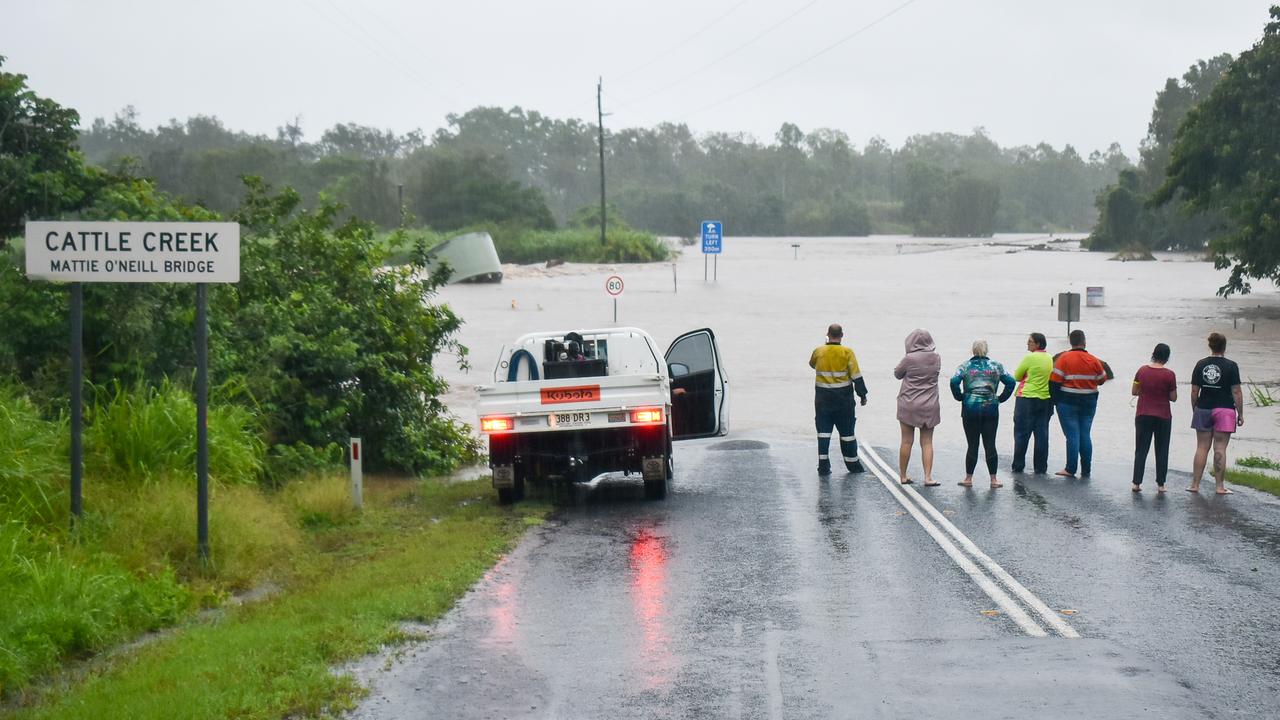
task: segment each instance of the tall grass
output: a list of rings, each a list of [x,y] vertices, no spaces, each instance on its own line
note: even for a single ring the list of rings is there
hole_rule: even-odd
[[[0,511],[0,519],[53,524],[65,518],[64,482],[68,464],[59,460],[65,456],[66,431],[62,423],[45,421],[32,403],[11,384],[0,382]]]
[[[86,439],[89,450],[88,466],[95,472],[122,478],[148,480],[163,476],[189,475],[194,472],[196,456],[196,405],[190,392],[166,380],[158,387],[149,386],[97,388],[95,394],[97,398],[91,411]],[[210,476],[224,483],[249,483],[259,480],[264,469],[265,450],[258,419],[252,411],[242,405],[223,403],[210,406],[208,415]]]

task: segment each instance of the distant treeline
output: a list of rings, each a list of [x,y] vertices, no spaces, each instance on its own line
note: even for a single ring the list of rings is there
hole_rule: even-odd
[[[1117,145],[1084,158],[1069,145],[1060,150],[1045,144],[1002,148],[980,129],[969,135],[942,133],[912,136],[897,150],[875,137],[859,148],[841,130],[819,129],[806,133],[789,122],[766,144],[744,134],[718,133],[696,136],[683,123],[605,132],[609,204],[629,226],[669,235],[690,235],[703,218],[720,218],[734,235],[863,235],[875,232],[908,232],[925,235],[985,236],[997,231],[1085,230],[1096,222],[1095,195],[1131,164]],[[310,205],[322,194],[343,203],[351,214],[390,228],[401,223],[400,186],[411,224],[444,231],[490,223],[540,230],[568,224],[581,209],[599,205],[598,151],[596,126],[576,120],[559,120],[519,108],[480,107],[448,118],[448,125],[428,137],[418,130],[406,134],[342,123],[309,142],[298,124],[287,124],[270,137],[231,130],[215,117],[198,116],[145,130],[130,107],[110,121],[98,118],[80,135],[80,144],[89,162],[117,171],[154,178],[159,188],[179,198],[224,213],[238,207],[243,195],[242,174],[296,188]]]

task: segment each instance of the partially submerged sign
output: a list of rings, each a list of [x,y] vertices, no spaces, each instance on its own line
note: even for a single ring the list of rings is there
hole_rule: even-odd
[[[70,222],[46,221],[26,223],[26,271],[29,278],[70,282],[109,282],[236,283],[240,275],[240,228],[238,223],[210,222]]]

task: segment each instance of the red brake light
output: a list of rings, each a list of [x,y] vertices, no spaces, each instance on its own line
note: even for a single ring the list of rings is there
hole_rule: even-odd
[[[481,419],[481,430],[484,432],[502,432],[512,430],[514,426],[513,419],[509,417],[485,417]]]
[[[663,422],[663,411],[659,408],[642,408],[631,411],[630,418],[632,423],[659,423]]]

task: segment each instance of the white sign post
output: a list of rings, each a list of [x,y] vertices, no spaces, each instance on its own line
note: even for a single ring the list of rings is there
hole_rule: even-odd
[[[240,274],[240,226],[236,223],[210,222],[79,222],[39,221],[26,223],[25,242],[26,268],[29,279],[70,282],[71,428],[71,507],[73,527],[82,513],[82,366],[83,282],[166,282],[196,284],[195,344],[196,348],[197,460],[197,532],[200,557],[209,560],[208,521],[208,430],[207,283],[238,283]]]
[[[608,278],[605,285],[606,292],[613,298],[613,320],[616,325],[617,322],[617,303],[618,297],[622,295],[624,290],[624,284],[623,280],[620,276],[614,275]]]

